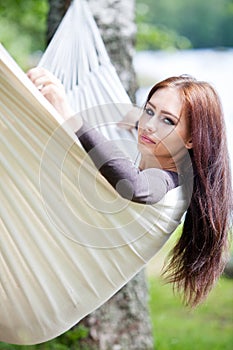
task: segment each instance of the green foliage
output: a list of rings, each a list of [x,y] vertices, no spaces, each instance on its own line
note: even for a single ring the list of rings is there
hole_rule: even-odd
[[[45,49],[46,14],[47,16],[48,6],[47,0],[36,1],[26,0],[9,0],[0,2],[0,41],[7,49],[20,65],[25,68],[29,65],[28,58],[31,53]]]
[[[66,348],[63,350],[75,350],[77,349],[78,341],[87,337],[89,332],[88,329],[81,325],[74,328],[74,329],[67,332],[62,335],[56,339],[57,342],[64,345]]]
[[[136,16],[136,20],[138,24],[145,23],[151,31],[151,37],[154,37],[154,48],[158,46],[156,35],[160,34],[161,28],[166,34],[165,40],[168,36],[171,40],[166,40],[169,48],[173,39],[173,48],[180,47],[177,44],[179,37],[186,38],[181,44],[185,46],[187,44],[195,48],[206,47],[233,47],[233,0],[213,0],[209,1],[197,0],[192,1],[180,0],[172,1],[174,0],[136,0],[137,7]],[[138,30],[138,42],[139,48],[143,40],[143,34],[146,42],[149,34]],[[161,40],[160,49],[166,48],[166,41]],[[176,34],[170,36],[171,32]],[[155,30],[157,30],[157,34],[155,35]]]
[[[4,343],[0,343],[0,350],[89,350],[88,347],[79,346],[79,340],[86,338],[88,334],[88,329],[83,326],[80,325],[75,327],[71,330],[63,334],[55,339],[41,344],[29,346],[23,346],[15,345]]]
[[[155,50],[186,49],[191,48],[191,42],[187,38],[178,35],[175,31],[168,29],[164,27],[160,27],[144,23],[138,23],[137,46],[137,50]]]

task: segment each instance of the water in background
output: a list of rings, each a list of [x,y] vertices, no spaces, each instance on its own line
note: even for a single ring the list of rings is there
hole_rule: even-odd
[[[221,99],[223,107],[226,123],[229,148],[232,168],[233,168],[233,48],[226,50],[219,50],[205,49],[177,51],[172,52],[160,51],[152,51],[140,52],[135,55],[134,62],[134,66],[138,77],[139,83],[141,87],[138,91],[137,96],[137,101],[138,105],[142,105],[145,101],[146,96],[151,87],[154,83],[170,76],[185,74],[188,74],[193,76],[199,80],[203,80],[212,84],[218,93]]]

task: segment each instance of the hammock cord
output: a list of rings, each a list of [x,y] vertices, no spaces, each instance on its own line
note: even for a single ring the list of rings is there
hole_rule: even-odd
[[[78,113],[83,106],[79,103],[79,98],[77,98],[79,94],[87,95],[85,109],[89,108],[105,103],[130,103],[130,100],[122,85],[116,72],[110,60],[98,29],[88,6],[85,0],[74,0],[70,6],[51,42],[44,54],[39,64],[49,70],[60,79],[64,86],[74,110]],[[90,94],[95,97],[92,100]]]

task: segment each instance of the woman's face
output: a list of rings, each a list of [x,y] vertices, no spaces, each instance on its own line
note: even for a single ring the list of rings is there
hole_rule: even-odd
[[[169,158],[174,157],[175,161],[180,158],[188,148],[192,148],[189,123],[187,118],[185,115],[181,115],[182,107],[182,99],[178,90],[174,88],[162,88],[156,91],[146,105],[145,109],[139,121],[138,140],[139,149],[141,152],[142,156],[152,155],[158,158]]]

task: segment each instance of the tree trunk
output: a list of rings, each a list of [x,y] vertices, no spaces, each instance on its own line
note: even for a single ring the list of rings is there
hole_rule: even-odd
[[[53,36],[60,22],[67,10],[72,0],[48,0],[49,6],[49,10],[47,20],[47,28],[46,39],[48,45]]]
[[[89,4],[96,21],[99,28],[107,50],[111,60],[115,67],[123,85],[133,102],[135,98],[135,93],[137,88],[135,72],[133,68],[132,61],[134,50],[136,27],[134,20],[135,0],[89,0]]]
[[[93,350],[149,350],[153,349],[153,344],[150,320],[148,315],[147,302],[148,295],[144,272],[141,272],[135,277],[113,297],[105,304],[83,320],[82,324],[89,329],[89,337],[80,341],[81,344],[86,345]]]
[[[89,331],[88,337],[79,341],[79,346],[83,346],[88,345],[88,349],[109,350],[149,350],[153,349],[153,343],[151,327],[147,304],[148,300],[148,296],[147,285],[144,270],[134,278],[119,292],[100,308],[87,317],[80,323],[88,327]],[[117,71],[122,82],[132,101],[134,101],[135,92],[137,87],[135,75],[132,64],[132,58],[134,50],[135,33],[134,14],[134,0],[89,0],[89,4],[93,14],[99,27],[109,55]],[[50,8],[48,19],[48,41],[50,40],[69,4],[71,0],[49,0]]]

